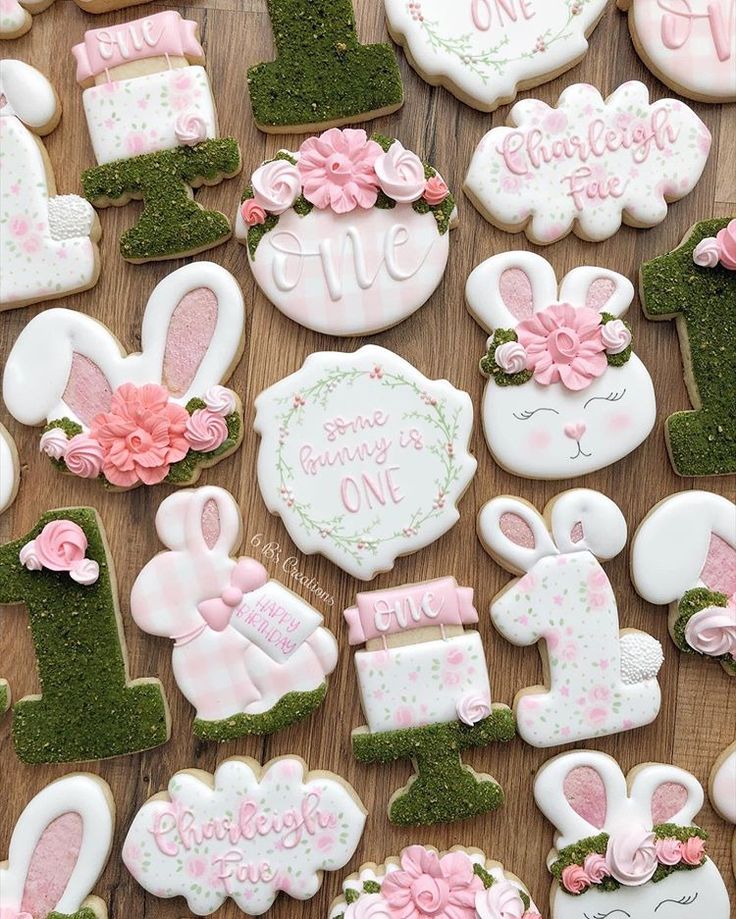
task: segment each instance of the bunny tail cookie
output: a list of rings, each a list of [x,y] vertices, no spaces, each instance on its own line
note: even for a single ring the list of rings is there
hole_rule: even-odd
[[[10,352],[3,379],[3,398],[11,414],[24,425],[45,425],[39,447],[60,471],[101,482],[117,490],[156,484],[188,485],[198,479],[201,470],[230,455],[241,443],[243,434],[242,407],[238,395],[219,384],[228,379],[241,356],[244,343],[244,307],[241,289],[228,271],[210,262],[196,262],[176,270],[157,285],[146,306],[141,329],[142,353],[126,355],[118,341],[100,322],[73,310],[51,309],[39,314],[24,329]]]
[[[469,396],[444,380],[430,381],[396,353],[370,344],[352,353],[326,352],[310,354],[300,370],[263,391],[256,399],[255,431],[262,437],[258,457],[258,480],[263,499],[271,513],[280,515],[293,541],[305,554],[319,552],[357,579],[371,580],[377,573],[390,570],[396,557],[410,554],[434,542],[459,520],[457,505],[475,473],[477,463],[468,451],[474,413]]]
[[[23,35],[31,29],[33,22],[33,16],[45,10],[53,4],[54,0],[7,0],[0,11],[0,40],[17,38]]]
[[[498,862],[491,860],[479,849],[455,846],[448,852],[440,853],[432,847],[414,844],[404,848],[400,856],[387,859],[382,865],[368,863],[361,866],[360,871],[343,881],[341,896],[334,901],[329,911],[329,919],[386,919],[391,916],[404,914],[412,919],[434,916],[438,919],[455,916],[465,919],[542,919],[525,885]]]
[[[479,622],[471,588],[459,587],[452,576],[385,590],[359,593],[356,605],[344,611],[351,645],[364,644],[366,649],[355,653],[355,665],[363,710],[368,724],[352,732],[354,756],[363,763],[382,763],[410,757],[417,772],[410,782],[391,797],[388,810],[390,822],[400,825],[425,825],[467,818],[496,809],[503,803],[503,791],[494,777],[477,774],[460,760],[463,750],[511,740],[515,735],[514,719],[508,706],[492,703],[488,669],[480,634],[463,626]]]
[[[644,314],[651,320],[675,320],[683,359],[685,381],[693,411],[677,411],[667,419],[665,426],[666,443],[674,470],[680,476],[724,475],[736,472],[736,282],[736,219],[723,218],[704,221],[691,228],[678,249],[641,265],[640,293]]]
[[[710,775],[709,788],[709,795],[713,806],[722,818],[732,824],[736,825],[736,742],[728,747],[717,760]],[[734,833],[732,844],[732,861],[734,876],[736,878],[736,833]]]
[[[490,335],[480,369],[488,379],[483,402],[483,423],[486,440],[496,462],[511,473],[529,478],[563,479],[599,470],[630,454],[647,438],[655,422],[656,408],[654,389],[649,373],[634,351],[631,328],[623,318],[635,294],[632,284],[621,275],[603,268],[579,267],[567,274],[559,285],[553,267],[538,254],[516,251],[495,256],[475,267],[466,284],[466,302],[471,313]]]
[[[146,750],[166,742],[170,733],[169,713],[159,680],[147,678],[130,681],[114,571],[102,524],[94,509],[77,507],[48,511],[26,536],[0,546],[0,604],[23,604],[27,608],[39,676],[40,694],[25,697],[13,706],[13,741],[19,758],[26,763],[58,763],[94,760]]]
[[[686,491],[668,497],[652,508],[640,525],[634,537],[631,556],[631,576],[637,592],[650,603],[670,606],[669,629],[675,644],[683,651],[719,661],[726,672],[736,677],[736,504],[725,497],[705,491]]]
[[[77,67],[77,82],[84,88],[83,101],[90,137],[98,166],[84,171],[81,180],[86,198],[98,207],[120,206],[139,198],[144,203],[137,224],[120,237],[121,257],[135,263],[194,255],[220,244],[231,236],[231,226],[225,214],[204,209],[193,200],[192,189],[204,185],[215,185],[241,170],[240,150],[235,138],[218,138],[217,117],[196,22],[183,19],[177,11],[163,11],[129,23],[87,31],[83,42],[72,48]]]
[[[0,865],[0,914],[9,919],[39,917],[66,919],[108,919],[107,907],[98,897],[88,896],[102,873],[112,848],[115,817],[115,807],[109,786],[97,776],[79,773],[68,775],[49,784],[29,802],[18,819],[10,841],[8,860]]]
[[[337,665],[338,645],[332,633],[322,627],[322,617],[316,610],[276,580],[270,580],[266,569],[253,558],[231,558],[241,541],[243,521],[236,501],[228,491],[212,486],[175,493],[162,503],[156,515],[156,531],[168,550],[157,555],[145,566],[134,583],[131,598],[131,612],[138,626],[148,633],[174,639],[173,669],[179,688],[197,712],[193,733],[204,739],[227,740],[247,734],[270,734],[308,716],[321,704],[327,689],[327,678]]]
[[[18,490],[20,478],[20,461],[14,440],[5,427],[0,423],[0,515],[15,501]],[[3,706],[0,705],[0,712]]]
[[[53,171],[47,153],[39,137],[53,131],[61,117],[61,105],[53,87],[42,73],[22,61],[8,59],[0,61],[0,147],[3,151],[2,180],[0,187],[0,224],[3,228],[0,238],[0,310],[12,309],[86,290],[97,284],[100,268],[97,244],[101,234],[96,214],[88,202],[76,195],[57,195]]]
[[[661,697],[657,676],[664,659],[660,643],[646,633],[631,629],[620,631],[617,604],[610,582],[598,560],[610,560],[621,552],[627,539],[626,521],[617,505],[601,493],[583,488],[561,493],[548,504],[542,516],[530,504],[518,498],[502,496],[487,502],[478,516],[478,534],[485,548],[501,566],[522,577],[512,582],[493,599],[490,611],[493,624],[506,639],[520,647],[537,643],[545,665],[545,685],[525,688],[517,696],[513,704],[520,736],[534,747],[549,747],[627,731],[651,723],[659,713]]]
[[[323,872],[339,870],[350,860],[361,840],[367,812],[352,787],[331,772],[308,772],[303,759],[290,755],[272,760],[263,767],[250,758],[230,758],[219,765],[214,775],[195,769],[180,771],[171,778],[166,793],[155,795],[137,812],[121,852],[126,867],[145,890],[161,898],[185,896],[189,910],[198,916],[211,915],[229,898],[248,916],[259,916],[268,911],[281,890],[298,901],[310,899],[320,890]]]
[[[441,175],[398,141],[378,135],[368,138],[364,130],[334,129],[304,141],[297,153],[282,151],[254,171],[236,216],[235,237],[249,248],[249,263],[258,284],[271,302],[290,318],[311,329],[335,335],[361,335],[381,331],[400,322],[424,304],[442,280],[449,255],[449,230],[458,222],[454,199]],[[338,177],[329,173],[334,158],[344,164]]]
[[[534,794],[537,805],[556,829],[554,846],[547,863],[554,880],[551,891],[551,919],[574,919],[620,915],[635,917],[671,915],[681,919],[730,919],[729,897],[723,879],[706,852],[707,833],[692,823],[704,802],[704,790],[692,774],[671,765],[647,764],[637,767],[625,777],[616,761],[607,755],[589,749],[559,755],[542,766],[535,779]]]

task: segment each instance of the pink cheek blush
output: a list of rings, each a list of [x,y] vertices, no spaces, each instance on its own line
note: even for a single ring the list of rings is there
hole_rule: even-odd
[[[609,430],[614,433],[626,431],[632,426],[632,419],[630,414],[626,413],[617,413],[610,418],[608,425]]]
[[[530,434],[528,441],[529,446],[532,450],[539,451],[547,449],[550,445],[553,438],[549,432],[542,430],[535,430]]]

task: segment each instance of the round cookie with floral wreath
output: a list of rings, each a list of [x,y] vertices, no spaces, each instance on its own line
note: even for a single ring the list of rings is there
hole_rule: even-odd
[[[281,151],[253,172],[236,216],[236,238],[247,247],[254,278],[268,299],[283,313],[307,328],[333,335],[346,336],[376,333],[399,323],[424,304],[441,282],[449,255],[449,230],[457,223],[455,201],[440,173],[397,140],[377,135],[369,137],[364,130],[334,128],[304,141],[297,152]]]

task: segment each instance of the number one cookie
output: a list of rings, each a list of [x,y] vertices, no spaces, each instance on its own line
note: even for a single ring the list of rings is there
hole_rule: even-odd
[[[276,61],[258,64],[247,72],[254,117],[259,129],[271,133],[287,133],[320,130],[350,122],[368,120],[395,112],[403,103],[403,88],[393,48],[385,44],[363,45],[357,40],[353,7],[350,0],[324,0],[318,4],[307,0],[267,0],[277,51]]]

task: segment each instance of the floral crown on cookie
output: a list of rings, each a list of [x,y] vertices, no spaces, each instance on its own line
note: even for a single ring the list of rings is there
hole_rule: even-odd
[[[413,152],[404,148],[398,140],[375,134],[369,138],[364,130],[333,128],[320,135],[307,138],[296,153],[282,150],[255,170],[242,198],[240,214],[247,229],[248,248],[252,258],[263,236],[277,226],[280,215],[292,207],[299,216],[307,216],[314,208],[331,211],[338,215],[375,208],[389,210],[401,204],[411,205],[416,213],[433,215],[440,235],[449,231],[455,209],[455,201],[445,182],[433,167],[425,163]]]
[[[720,265],[727,270],[736,271],[736,219],[733,219],[713,237],[704,238],[698,243],[693,252],[693,261],[698,267],[712,269]]]

